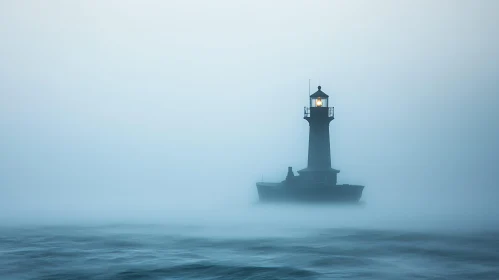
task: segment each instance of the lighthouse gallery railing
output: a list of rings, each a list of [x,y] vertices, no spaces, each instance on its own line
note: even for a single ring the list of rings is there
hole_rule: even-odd
[[[334,107],[328,107],[328,117],[330,117],[334,118]],[[310,117],[310,108],[308,107],[304,107],[304,117]]]

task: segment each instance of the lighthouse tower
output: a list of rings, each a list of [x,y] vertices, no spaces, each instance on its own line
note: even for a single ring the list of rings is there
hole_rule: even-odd
[[[364,186],[360,185],[341,184],[337,185],[337,175],[341,171],[331,168],[331,158],[329,124],[334,118],[334,107],[330,106],[329,96],[323,92],[319,86],[318,91],[310,95],[309,106],[304,108],[304,119],[308,121],[310,129],[309,131],[308,164],[306,168],[298,171],[299,175],[295,177],[291,167],[288,167],[288,173],[284,181],[278,183],[266,182],[256,182],[258,194],[260,201],[284,201],[307,202],[358,202],[361,198]]]
[[[298,171],[301,177],[308,181],[316,183],[324,183],[328,185],[336,185],[337,181],[337,174],[341,171],[331,168],[331,158],[330,143],[329,124],[334,118],[334,107],[330,107],[329,100],[329,96],[322,91],[320,86],[318,86],[318,91],[311,95],[309,107],[305,107],[304,112],[304,119],[308,121],[310,127],[309,134],[308,159],[308,164],[307,168]]]

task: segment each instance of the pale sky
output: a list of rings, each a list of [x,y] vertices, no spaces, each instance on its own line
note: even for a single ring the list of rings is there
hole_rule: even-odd
[[[497,212],[499,152],[499,1],[70,1],[0,1],[0,219],[61,211],[100,211],[104,209],[139,209],[178,205],[179,209],[195,204],[218,205],[248,205],[256,200],[255,182],[261,179],[275,181],[284,179],[288,165],[298,170],[306,166],[309,125],[302,118],[303,106],[307,105],[309,78],[314,92],[319,82],[335,107],[336,117],[331,126],[333,168],[340,169],[339,183],[366,184],[363,199],[373,204],[385,204],[406,200],[418,207],[443,204],[453,209],[483,209]]]

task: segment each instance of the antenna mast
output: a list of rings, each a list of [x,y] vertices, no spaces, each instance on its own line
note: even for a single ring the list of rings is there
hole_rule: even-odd
[[[310,85],[311,79],[309,79],[309,98],[310,96]]]

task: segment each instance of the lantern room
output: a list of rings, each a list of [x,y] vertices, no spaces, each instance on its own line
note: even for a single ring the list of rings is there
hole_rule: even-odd
[[[318,91],[311,95],[310,98],[310,106],[311,108],[316,107],[328,107],[328,98],[330,97],[321,90],[321,86],[318,86]]]

